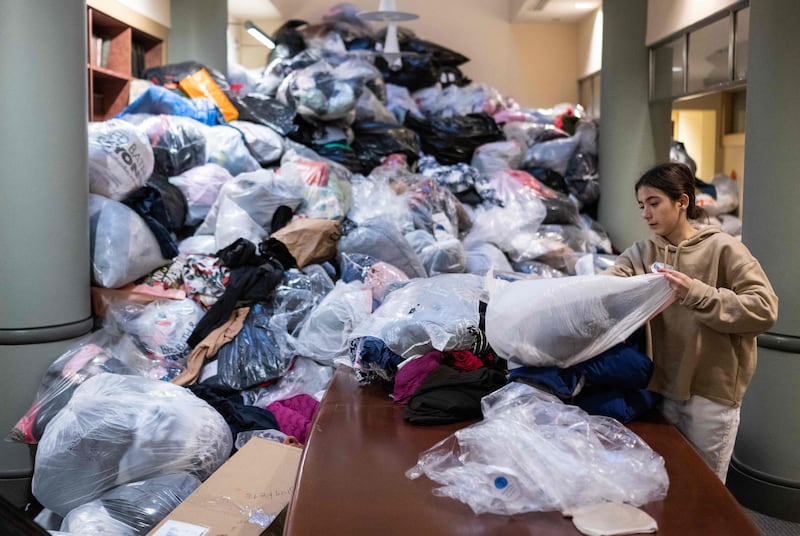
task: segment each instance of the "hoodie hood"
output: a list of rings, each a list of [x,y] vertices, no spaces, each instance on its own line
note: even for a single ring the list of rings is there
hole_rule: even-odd
[[[657,260],[673,267],[674,269],[679,270],[679,263],[682,252],[690,254],[696,251],[703,249],[704,243],[708,238],[721,232],[720,228],[716,226],[709,226],[700,230],[692,236],[676,245],[671,244],[667,239],[659,235],[654,235],[651,239],[659,253]]]

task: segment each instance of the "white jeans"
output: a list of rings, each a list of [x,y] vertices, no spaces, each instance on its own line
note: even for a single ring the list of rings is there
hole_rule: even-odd
[[[723,405],[698,396],[692,396],[688,401],[675,401],[664,398],[662,404],[661,409],[666,420],[675,425],[692,445],[724,484],[731,458],[740,420],[740,408]]]

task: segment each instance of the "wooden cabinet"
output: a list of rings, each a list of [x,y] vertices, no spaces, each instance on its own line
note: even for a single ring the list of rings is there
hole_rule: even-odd
[[[123,110],[128,104],[131,80],[141,76],[145,69],[162,64],[163,52],[163,43],[161,39],[148,34],[91,7],[87,7],[88,33],[88,54],[87,69],[89,96],[89,121],[107,120]]]

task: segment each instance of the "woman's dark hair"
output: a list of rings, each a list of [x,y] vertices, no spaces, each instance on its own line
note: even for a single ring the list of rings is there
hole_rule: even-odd
[[[635,184],[635,193],[643,186],[655,188],[663,192],[674,201],[679,201],[681,194],[687,194],[689,201],[687,208],[687,219],[698,219],[706,215],[705,211],[696,205],[696,199],[695,195],[696,183],[695,177],[690,167],[685,164],[676,162],[669,162],[656,165],[644,173]]]

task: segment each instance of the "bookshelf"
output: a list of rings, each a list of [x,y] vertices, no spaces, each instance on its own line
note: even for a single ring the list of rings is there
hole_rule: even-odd
[[[92,7],[87,7],[88,42],[87,47],[88,53],[87,70],[89,94],[89,121],[107,120],[123,110],[127,106],[132,78],[139,77],[145,69],[163,64],[163,40],[131,26]]]

